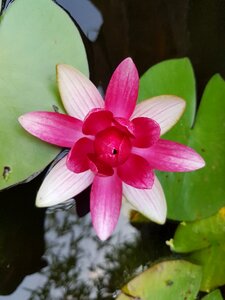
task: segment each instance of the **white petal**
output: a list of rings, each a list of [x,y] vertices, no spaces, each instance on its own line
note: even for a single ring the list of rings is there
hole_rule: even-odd
[[[153,187],[150,189],[137,189],[133,187],[123,183],[123,193],[124,195],[127,199],[135,208],[135,209],[148,218],[155,222],[160,224],[164,224],[166,219],[167,207],[164,193],[160,183],[155,175],[155,181]]]
[[[183,99],[176,96],[170,95],[161,95],[163,96],[158,96],[144,101],[137,105],[131,118],[132,119],[138,117],[147,117],[152,119],[156,121],[160,125],[161,131],[161,135],[168,131],[180,118],[184,111],[186,103]]]
[[[75,196],[81,192],[91,184],[95,175],[89,170],[88,171],[77,174],[67,169],[66,164],[66,157],[62,158],[53,168],[46,177],[43,182],[38,192],[36,200],[36,207],[46,207],[58,204],[71,198]]]
[[[61,64],[57,66],[57,78],[60,94],[65,108],[69,115],[73,116],[79,119],[83,120],[90,110],[94,108],[104,108],[104,102],[100,94],[97,89],[89,79],[76,69],[68,65]]]

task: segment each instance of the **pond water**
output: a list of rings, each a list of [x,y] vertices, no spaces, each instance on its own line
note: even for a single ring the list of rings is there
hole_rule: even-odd
[[[61,207],[57,207],[45,210],[35,208],[34,204],[36,192],[45,175],[44,171],[31,182],[13,187],[0,193],[1,202],[0,211],[0,299],[15,300],[41,299],[45,300],[78,299],[111,299],[115,298],[121,286],[125,283],[134,275],[145,269],[152,261],[171,256],[169,249],[164,242],[171,238],[177,225],[175,222],[169,222],[164,226],[160,226],[150,223],[130,223],[128,216],[129,207],[124,206],[118,225],[111,239],[103,243],[98,240],[90,224],[89,206],[87,194],[82,194],[78,202],[83,203],[77,215],[76,202],[72,201]],[[225,41],[224,37],[225,29],[225,1],[219,0],[197,0],[170,1],[160,0],[156,1],[148,0],[106,0],[57,0],[58,4],[65,8],[83,32],[83,38],[86,46],[90,68],[91,79],[98,86],[105,90],[112,71],[123,58],[131,56],[135,62],[141,75],[152,65],[162,60],[187,56],[191,59],[196,73],[198,92],[199,97],[206,83],[213,74],[218,72],[225,76]]]

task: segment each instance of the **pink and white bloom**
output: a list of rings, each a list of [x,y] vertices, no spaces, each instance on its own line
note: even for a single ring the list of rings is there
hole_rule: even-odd
[[[67,65],[57,65],[57,79],[63,104],[68,115],[55,112],[46,112],[40,111],[27,113],[19,118],[19,122],[28,132],[42,140],[61,147],[71,148],[69,154],[56,164],[46,177],[37,195],[36,203],[37,207],[45,207],[54,205],[76,196],[91,184],[90,207],[93,226],[100,239],[105,240],[111,235],[118,221],[121,206],[122,194],[140,212],[155,222],[163,224],[166,218],[166,202],[162,188],[154,173],[155,169],[163,171],[184,172],[195,170],[203,167],[205,163],[201,156],[192,149],[181,144],[159,138],[176,123],[185,109],[185,101],[175,96],[165,95],[152,98],[136,105],[138,93],[139,78],[137,70],[131,58],[127,58],[121,62],[113,74],[107,89],[104,101],[97,89],[88,78],[72,67]]]

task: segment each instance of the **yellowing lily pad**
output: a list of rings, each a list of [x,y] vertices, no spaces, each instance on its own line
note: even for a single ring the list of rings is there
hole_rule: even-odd
[[[181,223],[176,230],[173,240],[169,241],[172,250],[181,253],[190,253],[185,257],[191,262],[202,266],[203,277],[202,275],[201,290],[204,291],[209,291],[217,287],[225,284],[225,259],[224,261],[225,253],[225,208],[222,208],[218,213],[210,217],[197,221],[193,222]]]
[[[42,110],[53,111],[56,107],[62,110],[62,108],[56,83],[55,69],[57,63],[64,63],[72,65],[81,70],[84,74],[88,75],[88,68],[85,50],[79,33],[69,16],[58,6],[52,0],[40,0],[36,1],[24,0],[15,0],[1,16],[0,29],[0,68],[1,72],[0,79],[0,179],[0,190],[23,180],[42,169],[56,156],[59,151],[57,148],[44,143],[28,134],[25,130],[21,128],[17,120],[20,115],[30,111]]]
[[[183,222],[179,225],[174,235],[174,239],[169,242],[170,246],[171,246],[171,250],[181,253],[186,253],[206,248],[212,245],[217,244],[225,243],[225,207],[220,209],[218,213],[210,217],[198,221],[190,222],[186,222],[188,223]]]
[[[205,90],[197,114],[195,118],[195,82],[192,68],[190,62],[186,59],[180,59],[163,62],[149,69],[145,75],[141,78],[140,90],[140,100],[152,97],[161,94],[173,94],[182,97],[186,100],[187,107],[183,116],[173,129],[164,135],[163,138],[173,140],[187,145],[193,148],[202,155],[206,162],[206,167],[198,171],[186,173],[177,173],[157,172],[165,192],[168,205],[168,217],[172,219],[184,221],[191,221],[212,215],[221,207],[225,205],[225,187],[224,183],[225,173],[225,121],[225,82],[219,75],[215,75],[208,83]]]
[[[122,288],[122,294],[116,299],[119,300],[135,299],[148,300],[156,299],[159,300],[168,300],[181,299],[192,300],[196,299],[199,290],[201,279],[201,269],[200,267],[183,260],[176,260],[174,261],[165,261],[157,264],[153,266],[130,281],[127,285]]]
[[[120,294],[117,298],[117,300],[129,300],[133,299],[133,297],[127,296],[124,294]]]

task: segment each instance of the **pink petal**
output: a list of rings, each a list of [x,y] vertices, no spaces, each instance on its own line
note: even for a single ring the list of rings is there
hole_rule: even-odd
[[[154,174],[149,164],[146,160],[139,156],[134,154],[131,154],[125,163],[118,167],[117,169],[118,175],[121,179],[121,180],[127,184],[132,186],[133,187],[141,189],[151,188],[154,182]]]
[[[101,109],[94,109],[87,115],[84,121],[82,130],[84,134],[89,135],[96,135],[98,132],[103,130],[111,126],[113,118],[113,116],[112,112]]]
[[[35,112],[31,112],[23,115],[19,117],[19,121],[23,128],[31,134],[46,142],[62,147],[70,148],[77,140],[83,136],[82,131],[82,122],[75,118],[68,116],[64,114],[53,112],[45,112],[37,111]]]
[[[147,117],[152,119],[156,121],[159,125],[161,129],[161,135],[168,131],[180,118],[184,111],[186,104],[184,100],[178,97],[174,96],[167,95],[158,96],[144,101],[137,105],[133,114],[131,118],[140,117]]]
[[[113,176],[106,177],[102,177],[96,176],[94,179],[91,191],[91,196],[90,205],[92,221],[94,227],[97,234],[101,240],[106,240],[112,233],[118,221],[119,216],[120,212],[122,197],[122,182],[115,173]]]
[[[114,124],[117,128],[126,133],[132,137],[134,137],[134,127],[133,123],[129,120],[124,118],[119,117],[115,117],[117,118],[114,118]]]
[[[158,124],[154,120],[144,117],[140,117],[132,120],[132,122],[134,126],[134,134],[135,138],[132,142],[133,146],[144,148],[150,147],[158,141],[160,137],[160,128]]]
[[[91,140],[85,137],[86,138],[82,138],[75,143],[73,147],[70,151],[67,157],[67,163],[66,161],[67,167],[68,169],[76,173],[84,172],[85,171],[89,169],[89,161],[88,154],[93,153],[94,151],[94,142]]]
[[[112,176],[114,172],[113,168],[102,161],[97,159],[96,155],[94,154],[90,154],[88,155],[89,161],[89,167],[96,175],[101,176]]]
[[[104,108],[104,102],[100,94],[97,89],[87,77],[86,77],[76,69],[68,65],[61,64],[57,66],[57,79],[59,87],[60,94],[65,108],[68,113],[69,114],[82,120],[83,120],[90,110],[94,108]]]
[[[65,157],[56,164],[45,178],[38,192],[36,200],[36,207],[46,207],[58,204],[67,200],[77,195],[91,184],[93,180],[94,175],[91,171],[87,171],[79,174],[76,174],[70,171],[66,166],[66,161],[67,157]]]
[[[138,211],[145,216],[151,220],[155,222],[160,224],[164,224],[166,219],[167,207],[165,198],[163,190],[160,183],[157,178],[155,175],[155,178],[154,183],[151,189],[138,189],[131,187],[131,186],[124,183],[123,186],[123,193],[124,195],[127,199],[136,209]]]
[[[129,137],[125,134],[116,128],[117,127],[111,126],[113,127],[108,128],[103,131],[99,132],[96,136],[95,143],[94,141],[95,152],[99,159],[107,164],[113,166],[111,167],[116,167],[126,161],[131,151],[132,146]]]
[[[114,72],[109,83],[106,93],[105,102],[105,108],[110,111],[112,111],[115,117],[120,117],[129,118],[133,112],[135,107],[138,94],[139,77],[136,67],[131,58],[127,58],[121,62]]]
[[[184,172],[196,170],[201,168],[205,166],[205,162],[201,156],[191,148],[181,144],[174,142],[166,140],[160,139],[154,146],[148,149],[133,148],[133,152],[145,158],[153,168],[159,170],[163,171],[180,172]]]

